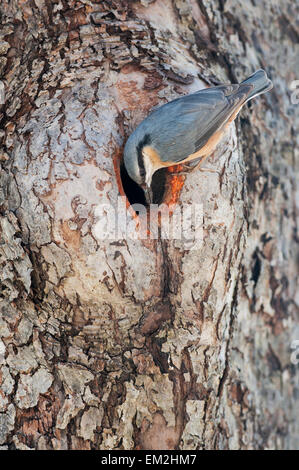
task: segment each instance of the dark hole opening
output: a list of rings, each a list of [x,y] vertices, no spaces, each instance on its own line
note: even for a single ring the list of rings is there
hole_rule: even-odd
[[[137,203],[145,206],[147,205],[144,193],[142,189],[135,181],[131,179],[127,172],[125,167],[124,164],[121,164],[120,169],[120,175],[124,191],[129,202],[131,206],[132,205]]]
[[[145,197],[144,192],[140,186],[136,182],[131,179],[126,170],[124,164],[120,164],[120,175],[124,191],[128,200],[130,205],[137,204],[141,204],[147,207],[147,203]],[[163,168],[159,170],[153,175],[151,187],[153,195],[153,203],[158,205],[162,203],[165,191],[166,175],[166,169]]]
[[[161,168],[154,173],[152,180],[151,188],[153,193],[153,203],[158,205],[162,203],[165,191],[166,179],[166,168]]]

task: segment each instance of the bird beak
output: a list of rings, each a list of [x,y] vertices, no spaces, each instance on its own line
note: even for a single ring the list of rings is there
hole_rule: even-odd
[[[153,194],[151,188],[146,185],[144,185],[143,188],[145,196],[146,201],[148,205],[152,204],[153,202]]]

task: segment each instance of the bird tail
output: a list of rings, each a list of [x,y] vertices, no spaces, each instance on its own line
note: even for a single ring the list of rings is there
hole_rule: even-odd
[[[264,70],[260,69],[257,71],[241,83],[244,84],[249,84],[253,85],[253,88],[246,101],[247,101],[255,97],[272,89],[273,85],[272,81],[268,78],[266,73]]]

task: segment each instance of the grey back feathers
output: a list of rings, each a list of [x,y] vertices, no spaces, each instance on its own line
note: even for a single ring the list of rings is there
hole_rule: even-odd
[[[143,143],[150,145],[158,154],[163,162],[170,161],[176,164],[183,160],[203,147],[209,139],[229,118],[238,107],[250,99],[271,89],[272,83],[263,70],[259,70],[239,84],[221,85],[201,90],[195,93],[180,97],[156,109],[136,128],[127,141],[124,152],[124,162],[130,177],[139,184],[143,183],[142,170],[141,154]]]

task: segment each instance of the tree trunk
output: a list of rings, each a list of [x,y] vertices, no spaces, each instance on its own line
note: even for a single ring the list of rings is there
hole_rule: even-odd
[[[209,0],[80,0],[1,0],[0,75],[5,88],[5,102],[1,107],[0,259],[1,303],[0,332],[0,443],[3,449],[293,449],[299,446],[298,369],[292,348],[299,336],[296,284],[298,254],[297,248],[295,184],[296,132],[299,122],[298,107],[290,101],[290,83],[298,77],[298,32],[295,21],[295,4],[290,0],[265,1]],[[203,208],[203,241],[193,250],[178,239],[99,238],[97,232],[104,222],[98,215],[98,204],[109,204],[116,208],[121,186],[119,167],[125,139],[154,106],[204,87],[224,82],[239,82],[259,67],[265,68],[274,82],[274,90],[248,104],[216,151],[203,165],[205,171],[195,170],[185,176],[167,172],[165,201],[170,201],[178,184],[175,200],[180,204],[196,203]],[[128,217],[134,225],[137,219],[131,209]]]

